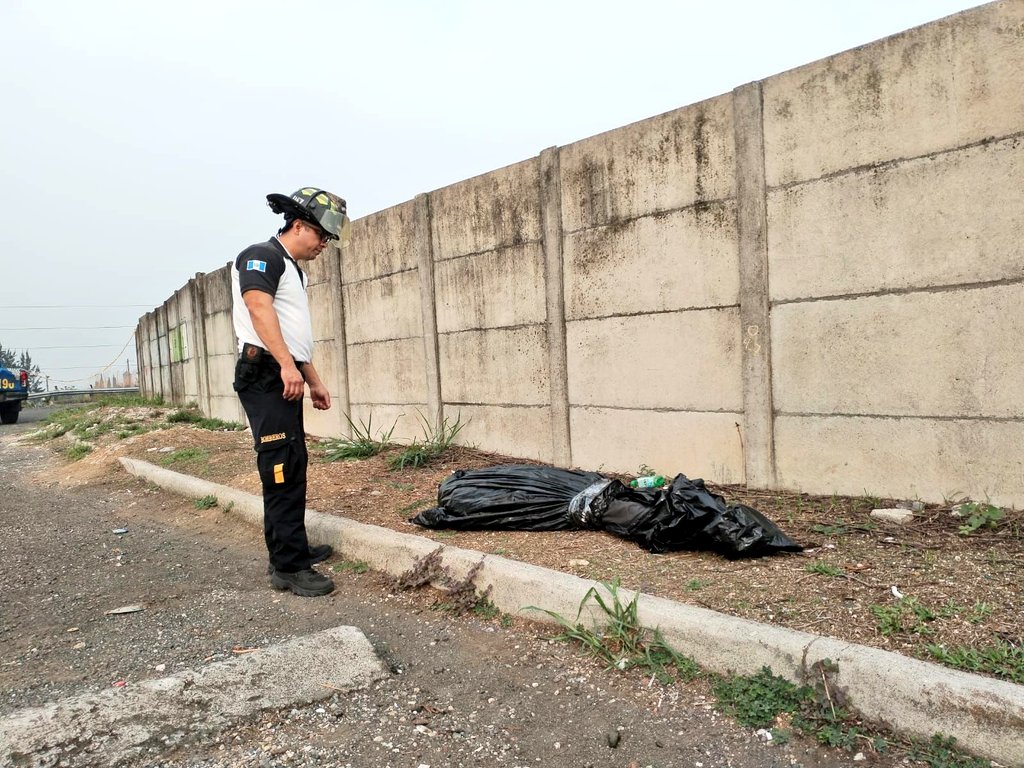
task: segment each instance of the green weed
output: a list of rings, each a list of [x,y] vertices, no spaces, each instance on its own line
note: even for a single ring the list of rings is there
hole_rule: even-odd
[[[246,427],[238,422],[230,421],[225,421],[218,418],[205,417],[196,409],[188,408],[178,410],[171,413],[166,420],[169,424],[191,424],[199,428],[211,431],[241,431]]]
[[[928,745],[915,744],[908,755],[910,759],[924,762],[931,768],[988,768],[992,765],[990,761],[964,755],[956,750],[956,741],[954,737],[935,734]]]
[[[208,451],[198,448],[186,448],[169,453],[161,462],[163,466],[169,466],[173,464],[180,463],[196,462],[202,460],[206,460],[209,456]]]
[[[710,584],[710,581],[706,581],[696,578],[695,578],[688,581],[685,585],[685,589],[688,591],[699,591]]]
[[[1012,645],[997,639],[993,645],[980,647],[959,646],[948,650],[942,645],[927,645],[926,649],[930,655],[938,661],[949,666],[967,671],[985,673],[1020,684],[1024,684],[1024,647]]]
[[[351,459],[364,459],[378,454],[391,445],[391,437],[397,425],[397,419],[388,430],[379,431],[378,436],[374,438],[372,423],[372,414],[368,417],[366,422],[360,421],[358,425],[354,423],[348,414],[344,414],[352,432],[352,437],[325,441],[325,461],[333,462]]]
[[[935,620],[936,614],[930,609],[912,597],[905,597],[898,600],[895,604],[886,606],[878,605],[869,606],[870,611],[877,621],[877,630],[884,636],[890,636],[907,632],[924,635],[932,634],[932,630],[927,624]]]
[[[197,509],[209,509],[218,505],[218,501],[215,495],[206,495],[206,496],[199,498],[194,501],[194,507]]]
[[[819,562],[815,562],[805,566],[805,570],[809,573],[831,577],[840,577],[844,575],[842,569],[834,566]]]
[[[428,465],[449,450],[458,434],[466,426],[458,416],[453,423],[446,416],[440,425],[434,426],[420,413],[424,435],[424,440],[414,439],[412,443],[399,453],[388,460],[388,466],[393,470],[400,470],[408,467],[418,468]]]
[[[811,530],[817,533],[829,536],[840,536],[852,532],[868,532],[876,529],[876,525],[870,522],[858,523],[854,523],[848,522],[842,519],[838,519],[834,524],[817,524],[812,526]]]
[[[785,679],[774,675],[769,667],[763,667],[760,672],[752,676],[736,676],[720,677],[715,680],[712,687],[720,708],[737,719],[741,724],[754,728],[766,728],[772,725],[781,713],[797,713],[805,703],[813,698],[813,690],[806,686],[799,687]]]
[[[551,617],[563,630],[553,639],[580,644],[589,653],[605,662],[611,668],[622,670],[637,668],[666,685],[676,680],[688,681],[696,678],[701,672],[692,659],[672,649],[664,640],[659,630],[651,630],[640,625],[637,614],[638,592],[628,604],[623,604],[619,594],[620,583],[617,579],[601,583],[611,599],[606,600],[595,587],[588,590],[580,604],[575,621],[571,622],[553,611],[527,606],[532,610],[539,610]],[[580,622],[583,611],[592,600],[597,605],[607,622],[604,627],[586,628]]]
[[[87,455],[92,451],[92,447],[85,443],[76,443],[65,450],[65,456],[72,461],[77,461]]]
[[[960,515],[968,515],[965,523],[959,527],[959,534],[968,535],[980,529],[996,529],[1005,516],[1005,512],[1000,508],[991,504],[971,502],[960,505]]]

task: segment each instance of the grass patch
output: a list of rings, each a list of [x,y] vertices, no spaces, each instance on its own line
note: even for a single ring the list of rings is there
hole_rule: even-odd
[[[230,421],[225,421],[218,418],[204,417],[197,409],[191,408],[177,410],[168,415],[166,419],[168,424],[191,424],[199,428],[211,431],[241,431],[246,427],[238,422]]]
[[[349,415],[345,413],[345,418],[349,425],[352,434],[351,438],[342,438],[324,441],[325,452],[324,457],[325,461],[332,462],[352,459],[356,460],[368,458],[379,454],[391,445],[391,437],[397,424],[397,419],[388,430],[379,430],[378,435],[374,437],[372,422],[372,413],[364,423],[361,419],[358,425],[354,423]]]
[[[72,461],[77,461],[87,455],[92,451],[92,447],[90,445],[83,443],[76,443],[76,444],[66,449],[65,456]]]
[[[805,566],[805,570],[809,573],[831,577],[840,577],[844,575],[842,569],[819,562],[815,562]]]
[[[869,532],[875,530],[877,526],[873,523],[868,522],[862,523],[852,523],[839,519],[835,523],[827,524],[817,524],[811,527],[811,531],[828,536],[839,536],[854,532]]]
[[[936,660],[949,666],[971,672],[983,672],[1019,684],[1024,684],[1024,647],[1012,645],[997,639],[993,645],[978,647],[961,646],[949,649],[941,645],[926,645],[926,651]]]
[[[414,439],[412,443],[400,452],[388,459],[388,466],[393,470],[400,470],[408,467],[418,468],[428,465],[444,454],[452,445],[456,437],[465,425],[458,416],[452,423],[446,416],[440,425],[431,425],[424,415],[420,414],[424,436],[423,440]]]
[[[553,639],[578,644],[589,653],[605,662],[611,668],[622,670],[637,668],[666,685],[677,680],[691,680],[699,675],[699,668],[692,659],[676,651],[666,644],[659,630],[651,630],[640,625],[637,614],[638,592],[629,603],[624,604],[619,594],[620,582],[618,578],[601,583],[610,596],[606,600],[596,588],[589,589],[580,603],[576,619],[571,622],[555,612],[529,605],[530,610],[540,610],[555,620],[563,631]],[[592,600],[606,621],[604,627],[586,628],[580,621],[583,611]]]
[[[215,495],[206,495],[206,496],[199,498],[194,501],[194,507],[197,509],[209,509],[218,505],[218,501]]]
[[[685,589],[688,591],[699,591],[711,584],[711,582],[695,578],[688,581],[685,585]]]
[[[171,452],[161,460],[161,464],[166,467],[174,464],[194,462],[209,459],[209,452],[200,448],[187,448]]]
[[[872,605],[868,608],[877,621],[877,629],[880,634],[887,637],[898,634],[907,633],[923,635],[929,635],[933,630],[927,625],[937,618],[936,613],[913,597],[906,597],[899,599],[894,605]]]

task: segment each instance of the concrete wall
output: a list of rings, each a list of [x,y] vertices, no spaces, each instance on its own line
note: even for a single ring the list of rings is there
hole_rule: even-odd
[[[308,270],[318,367],[338,407],[332,412],[307,414],[311,433],[345,434],[345,412],[410,440],[427,424],[464,422],[463,441],[491,451],[594,469],[633,471],[640,465],[756,487],[938,499],[958,491],[1004,504],[1024,505],[1024,389],[1021,385],[1024,285],[1024,101],[1019,98],[1019,72],[1024,70],[1024,1],[989,4],[689,106],[565,146],[355,221],[350,248],[325,252]],[[138,340],[144,388],[178,400],[195,395],[210,412],[239,414],[230,386],[233,351],[225,270],[195,280],[140,322]],[[201,311],[194,349],[204,348],[206,362],[169,363],[167,337],[182,320]]]

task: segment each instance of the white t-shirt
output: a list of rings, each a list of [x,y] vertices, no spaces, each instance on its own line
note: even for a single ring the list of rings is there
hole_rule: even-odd
[[[274,237],[269,241],[250,246],[238,255],[232,268],[233,322],[240,353],[244,342],[266,348],[266,344],[260,339],[253,326],[251,316],[241,296],[248,290],[260,290],[273,296],[273,306],[279,320],[284,341],[293,358],[300,362],[311,362],[313,352],[313,335],[304,275],[278,238]]]

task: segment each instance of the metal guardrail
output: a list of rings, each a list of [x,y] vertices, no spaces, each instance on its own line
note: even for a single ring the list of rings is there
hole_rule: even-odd
[[[57,397],[65,397],[91,395],[124,394],[134,394],[139,392],[139,387],[123,387],[119,388],[86,389],[68,390],[54,390],[29,394],[28,400],[42,400]]]

